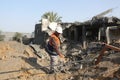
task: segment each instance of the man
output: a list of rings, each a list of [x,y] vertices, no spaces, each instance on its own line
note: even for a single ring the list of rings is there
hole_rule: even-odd
[[[47,51],[50,56],[50,73],[54,73],[57,69],[57,66],[56,66],[58,63],[58,55],[61,56],[59,57],[64,59],[64,55],[60,52],[60,42],[59,35],[62,34],[62,28],[60,27],[56,27],[56,28],[55,32],[50,36],[46,49],[47,47]]]

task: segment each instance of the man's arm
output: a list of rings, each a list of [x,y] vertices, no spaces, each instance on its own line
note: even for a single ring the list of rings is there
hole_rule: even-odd
[[[52,39],[52,43],[56,53],[62,58],[64,58],[64,56],[60,51],[58,45],[56,43],[54,38],[50,38]]]

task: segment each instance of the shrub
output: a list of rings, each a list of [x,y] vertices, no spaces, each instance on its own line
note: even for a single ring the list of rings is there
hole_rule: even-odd
[[[20,42],[22,38],[22,34],[18,32],[16,32],[13,38],[13,40]]]
[[[0,35],[0,41],[4,41],[5,35]]]
[[[5,35],[2,35],[2,31],[0,31],[0,41],[4,41]]]

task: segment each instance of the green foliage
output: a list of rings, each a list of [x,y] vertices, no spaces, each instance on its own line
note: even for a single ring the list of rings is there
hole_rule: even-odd
[[[2,31],[0,29],[0,35]]]
[[[20,42],[22,38],[22,34],[18,32],[16,32],[13,38],[13,40]]]
[[[0,35],[0,41],[4,41],[5,35]]]
[[[47,13],[43,14],[42,18],[48,19],[50,22],[61,22],[61,18],[63,17],[59,17],[57,13],[51,12],[45,12]]]
[[[4,41],[5,35],[2,35],[2,31],[0,29],[0,41]]]

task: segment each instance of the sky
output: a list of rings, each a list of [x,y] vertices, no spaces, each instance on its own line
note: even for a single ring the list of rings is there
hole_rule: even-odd
[[[120,0],[0,0],[0,30],[1,30],[5,32],[24,32],[29,33],[33,32],[35,28],[35,24],[37,24],[41,18],[42,15],[47,12],[52,11],[58,14],[58,16],[61,16],[62,18],[62,22],[74,22],[76,21],[83,22],[90,19],[94,16],[102,12],[111,8],[114,8],[114,10],[110,13],[105,16],[109,16],[108,17],[114,16],[120,18]]]

